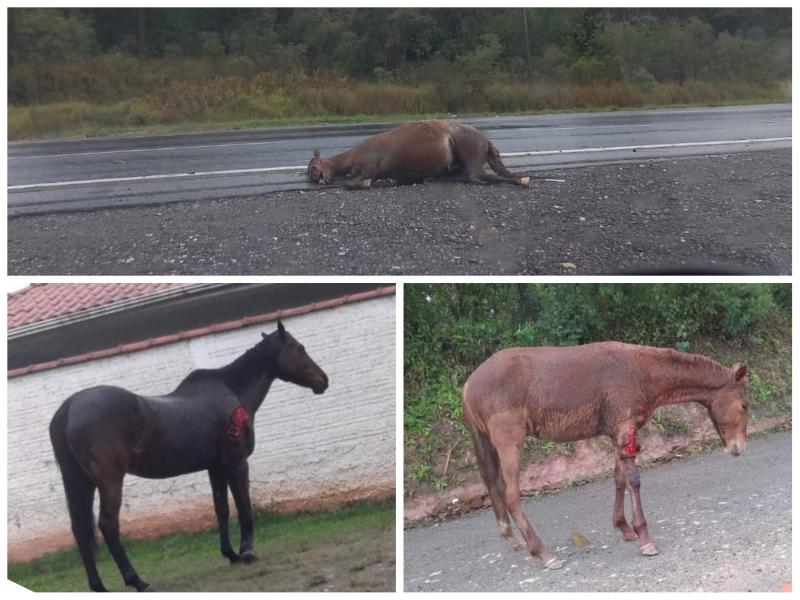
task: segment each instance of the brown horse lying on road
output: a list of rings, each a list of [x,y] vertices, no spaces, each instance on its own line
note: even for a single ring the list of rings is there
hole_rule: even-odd
[[[478,180],[489,183],[508,183],[528,188],[530,177],[514,174],[508,171],[501,160],[499,151],[481,132],[469,125],[443,120],[427,120],[403,124],[388,131],[369,137],[352,149],[328,158],[321,158],[319,150],[315,149],[307,170],[309,181],[314,184],[324,185],[331,184],[337,176],[350,177],[348,188],[365,189],[371,187],[374,179],[393,179],[399,184],[408,184],[431,179],[443,179],[466,182]],[[483,168],[487,162],[497,175],[487,173]]]
[[[463,387],[462,400],[465,421],[472,437],[482,478],[488,489],[502,537],[521,545],[510,529],[509,513],[520,530],[530,553],[540,559],[546,568],[560,568],[564,563],[545,549],[522,510],[518,480],[523,440],[528,435],[555,442],[569,442],[601,435],[609,436],[618,448],[614,475],[616,491],[612,520],[626,541],[639,540],[641,554],[649,556],[658,553],[647,527],[640,499],[640,481],[635,459],[639,449],[635,435],[659,406],[685,402],[697,402],[705,406],[727,452],[736,456],[745,450],[748,403],[745,366],[740,364],[727,368],[706,357],[671,350],[613,342],[601,342],[574,347],[538,347],[505,349],[491,356],[472,373]],[[630,496],[633,515],[632,528],[625,519],[624,496],[626,487]]]

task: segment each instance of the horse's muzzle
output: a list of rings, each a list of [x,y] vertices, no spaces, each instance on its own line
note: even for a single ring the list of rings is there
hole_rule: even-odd
[[[735,457],[737,457],[743,453],[745,449],[745,445],[743,442],[741,445],[737,442],[732,442],[724,447],[724,452],[729,454]]]
[[[324,376],[324,380],[312,386],[312,391],[318,395],[324,393],[327,389],[329,384],[327,376]]]

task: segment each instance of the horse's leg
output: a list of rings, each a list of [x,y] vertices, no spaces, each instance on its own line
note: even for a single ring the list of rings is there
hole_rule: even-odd
[[[563,561],[558,559],[546,549],[527,518],[521,505],[519,485],[519,472],[522,446],[526,432],[525,425],[512,413],[502,413],[508,417],[498,415],[493,419],[490,428],[490,438],[497,451],[503,479],[505,483],[505,501],[511,515],[522,534],[530,553],[540,559],[546,568],[557,569],[563,566]]]
[[[502,477],[497,452],[486,434],[471,425],[470,430],[473,441],[480,473],[489,494],[496,517],[500,537],[507,539],[516,549],[526,547],[525,542],[515,535],[511,527],[509,512],[505,502],[505,483]]]
[[[633,424],[626,427],[622,427],[616,437],[616,443],[619,450],[619,456],[617,460],[622,462],[626,486],[631,499],[633,518],[633,528],[639,540],[640,551],[643,555],[650,556],[658,554],[656,546],[649,533],[646,520],[644,516],[640,495],[640,482],[639,473],[635,461],[639,448],[636,439],[636,428]]]
[[[98,524],[108,547],[121,573],[126,585],[134,587],[140,592],[147,591],[154,591],[149,584],[141,580],[129,560],[120,540],[119,515],[122,497],[122,475],[117,475],[103,480],[98,486],[100,498],[100,511]]]
[[[464,159],[464,166],[462,169],[463,173],[472,180],[479,180],[486,183],[505,183],[519,186],[525,188],[529,187],[530,180],[530,176],[504,176],[492,174],[486,172],[481,161],[472,158]]]
[[[372,180],[359,177],[350,180],[345,184],[345,188],[349,190],[359,190],[370,189],[372,186]]]
[[[240,553],[241,560],[247,563],[251,563],[258,559],[253,549],[253,516],[249,492],[249,469],[247,461],[243,461],[230,467],[227,474],[229,484],[237,509],[241,532]]]
[[[616,496],[612,516],[612,521],[615,527],[621,530],[625,541],[633,541],[639,538],[627,521],[624,512],[624,501],[626,482],[624,470],[620,457],[617,457],[615,464],[614,481],[615,479]]]
[[[640,545],[640,550],[643,555],[650,556],[658,554],[656,546],[649,533],[647,523],[643,511],[640,495],[640,481],[638,469],[635,464],[635,457],[623,457],[623,461],[627,488],[630,496],[633,515],[633,528],[638,536]]]
[[[484,171],[482,167],[473,171],[473,175],[483,182],[492,183],[506,183],[519,186],[523,188],[529,187],[530,177],[526,176],[516,177],[507,177],[491,174]]]
[[[215,511],[218,522],[220,538],[220,547],[221,553],[233,563],[240,562],[240,556],[231,548],[229,529],[229,513],[227,480],[224,470],[213,468],[209,470],[209,475],[212,491]]]

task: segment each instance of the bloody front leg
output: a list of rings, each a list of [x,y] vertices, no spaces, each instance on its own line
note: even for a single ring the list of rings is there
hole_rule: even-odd
[[[643,511],[640,495],[640,481],[639,472],[634,461],[640,449],[636,439],[637,428],[631,425],[617,440],[619,451],[619,460],[622,464],[622,470],[626,487],[630,496],[633,516],[633,530],[638,537],[640,546],[640,552],[646,556],[652,556],[658,554],[656,546],[650,535]]]

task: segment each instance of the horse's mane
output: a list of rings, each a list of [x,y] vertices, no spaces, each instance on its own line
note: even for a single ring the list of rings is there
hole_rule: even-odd
[[[728,368],[707,356],[680,351],[672,348],[664,348],[649,346],[642,346],[618,342],[612,342],[625,347],[630,351],[636,352],[647,355],[657,359],[667,359],[670,361],[687,367],[705,369],[713,373],[723,377],[727,377],[729,373]]]
[[[277,335],[273,333],[259,341],[256,345],[250,348],[227,365],[217,368],[206,368],[193,370],[186,376],[176,388],[175,392],[182,391],[189,387],[202,383],[214,381],[227,384],[230,377],[235,377],[245,371],[263,370],[263,366],[279,351],[281,343]]]

